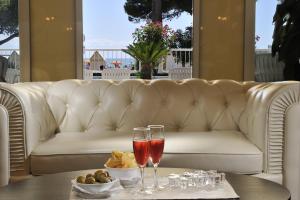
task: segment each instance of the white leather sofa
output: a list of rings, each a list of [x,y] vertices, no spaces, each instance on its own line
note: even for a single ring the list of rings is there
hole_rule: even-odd
[[[56,82],[43,82],[23,83],[11,85],[7,84],[0,84],[0,128],[1,132],[0,173],[1,184],[7,183],[9,170],[11,174],[30,173],[37,175],[66,171],[102,167],[112,150],[132,151],[132,135],[131,130],[135,127],[151,124],[164,124],[166,131],[166,142],[164,154],[161,166],[176,167],[187,167],[200,169],[213,169],[260,176],[281,182],[291,191],[294,199],[299,199],[300,177],[300,127],[299,118],[300,114],[299,93],[300,88],[298,82],[265,83],[245,82],[238,82],[227,80],[208,81],[197,79],[191,79],[182,81],[158,80],[154,81],[128,80],[121,82],[102,80],[95,81],[67,80]]]

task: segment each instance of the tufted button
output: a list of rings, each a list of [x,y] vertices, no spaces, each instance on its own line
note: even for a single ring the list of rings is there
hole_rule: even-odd
[[[82,127],[81,130],[83,132],[87,132],[88,131],[86,127]]]
[[[128,105],[133,104],[133,100],[131,99],[128,100]]]
[[[226,106],[227,108],[229,104],[226,100],[224,103],[225,108]]]
[[[71,106],[67,103],[65,106],[68,108]]]
[[[195,106],[199,104],[199,101],[198,100],[194,100],[193,102],[192,100],[192,105]]]
[[[207,127],[207,131],[211,131],[212,129],[212,128],[208,123]]]
[[[112,123],[111,128],[112,131],[116,131],[118,128],[116,124],[117,123]]]
[[[166,105],[167,104],[167,100],[166,99],[162,99],[164,100],[161,100],[161,105]]]
[[[182,129],[182,126],[178,124],[175,126],[176,131],[180,132],[179,131]]]

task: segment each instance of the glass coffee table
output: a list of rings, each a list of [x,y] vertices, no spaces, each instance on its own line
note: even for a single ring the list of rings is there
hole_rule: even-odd
[[[74,179],[76,177],[81,174],[85,174],[94,170],[86,170],[84,171],[79,171],[60,173],[35,177],[0,188],[0,199],[7,200],[20,200],[18,199],[27,200],[51,200],[70,199],[71,184],[70,180]],[[251,176],[234,174],[230,173],[226,173],[226,178],[232,186],[237,194],[239,195],[241,200],[290,200],[290,194],[288,190],[282,186],[273,182]],[[171,173],[181,173],[185,171],[189,171],[191,169],[175,168],[159,168],[159,176],[166,176]],[[153,168],[148,168],[144,172],[153,174]],[[169,197],[172,199],[172,196]]]

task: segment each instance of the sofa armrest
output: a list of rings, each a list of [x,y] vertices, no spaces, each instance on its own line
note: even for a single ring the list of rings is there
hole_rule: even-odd
[[[300,87],[299,82],[294,82],[290,81],[288,82],[284,82],[260,84],[249,89],[247,95],[248,95],[248,99],[245,111],[242,113],[239,126],[241,130],[248,138],[252,142],[264,153],[264,172],[274,174],[282,174],[284,158],[284,138],[286,135],[285,129],[286,115],[286,111],[293,105],[299,102],[299,89]]]
[[[9,158],[9,132],[8,119],[8,115],[7,111],[5,107],[0,105],[0,187],[8,184],[10,175]]]
[[[286,113],[286,123],[285,128],[286,134],[284,142],[285,149],[284,150],[283,183],[290,191],[292,195],[292,199],[300,199],[300,190],[299,192],[300,184],[300,128],[300,103],[296,103],[289,108]]]
[[[47,139],[53,135],[57,126],[46,100],[45,90],[48,83],[22,83],[18,84],[0,84],[0,105],[6,108],[9,118],[9,129],[10,163],[10,171],[14,174],[19,174],[23,172],[28,173],[28,168],[27,159],[35,147],[41,142]]]
[[[264,154],[264,172],[268,174],[283,174],[283,183],[290,191],[292,195],[292,199],[300,199],[300,194],[299,190],[300,184],[300,144],[299,146],[300,136],[299,132],[300,128],[299,118],[300,120],[300,83],[289,81],[290,82],[271,83],[261,84],[249,89],[247,106],[240,119],[240,130],[245,133],[249,140],[258,146]]]

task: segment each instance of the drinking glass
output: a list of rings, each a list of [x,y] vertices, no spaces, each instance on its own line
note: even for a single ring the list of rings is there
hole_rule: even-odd
[[[163,154],[165,140],[164,133],[164,126],[162,125],[148,125],[148,128],[150,128],[150,159],[153,165],[154,169],[154,188],[152,189],[157,190],[164,188],[158,185],[157,169]]]
[[[144,180],[144,169],[148,161],[150,152],[149,131],[151,129],[143,127],[138,127],[133,129],[133,149],[135,158],[138,165],[140,169],[141,177],[141,187],[140,192],[145,193],[147,193],[145,189]]]

